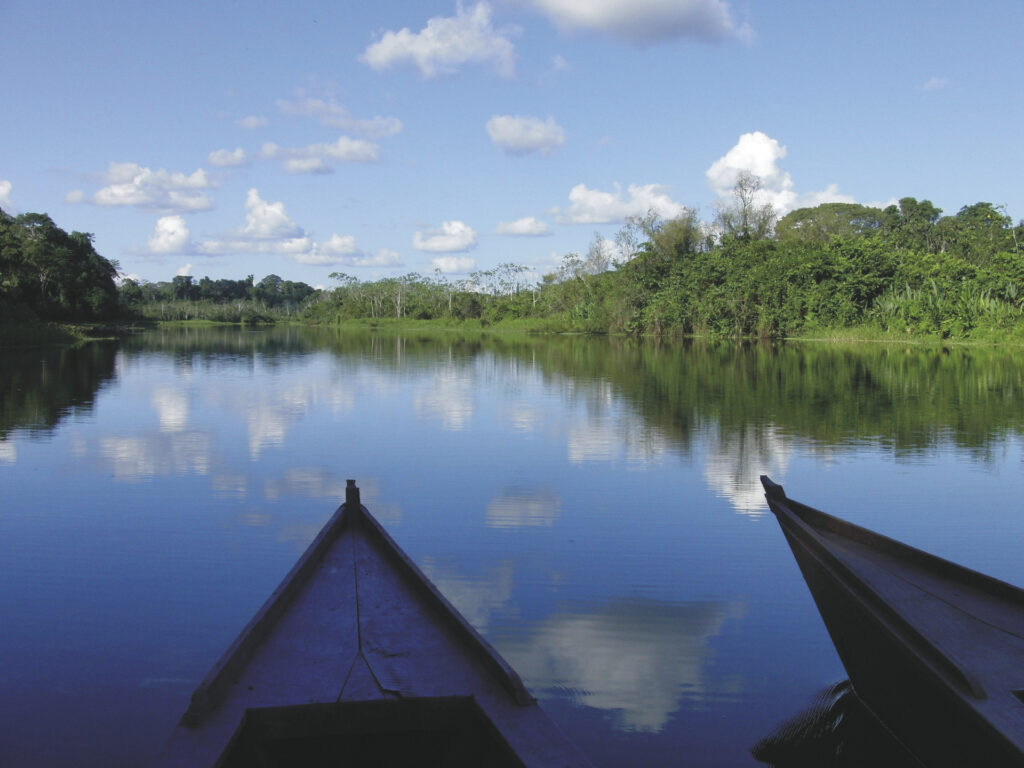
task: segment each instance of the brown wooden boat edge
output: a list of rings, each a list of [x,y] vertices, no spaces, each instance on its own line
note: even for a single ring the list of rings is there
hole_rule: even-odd
[[[519,705],[533,704],[536,700],[527,690],[516,672],[443,595],[407,555],[361,502],[359,490],[354,480],[348,480],[345,499],[280,583],[200,683],[191,697],[189,706],[180,721],[182,726],[193,727],[201,723],[219,703],[253,653],[306,582],[329,547],[347,527],[356,526],[377,540],[392,563],[423,598],[444,618],[451,629],[464,640],[492,675],[497,678]]]
[[[902,637],[905,645],[914,651],[919,659],[963,694],[979,700],[987,698],[986,690],[952,650],[941,647],[924,635],[869,587],[821,541],[816,529],[822,529],[839,534],[894,555],[913,560],[915,565],[938,570],[948,577],[958,578],[963,574],[979,578],[986,587],[990,582],[1018,593],[1015,587],[843,520],[788,498],[782,486],[761,475],[768,503],[787,536],[796,539],[808,554],[814,557],[851,596],[864,604],[893,637]]]

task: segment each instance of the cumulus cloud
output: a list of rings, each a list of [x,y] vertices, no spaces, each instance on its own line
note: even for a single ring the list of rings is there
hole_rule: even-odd
[[[191,174],[174,173],[161,169],[155,171],[137,164],[112,162],[103,178],[107,184],[90,197],[79,190],[72,191],[64,198],[69,202],[89,202],[102,206],[134,206],[163,213],[174,213],[207,210],[213,207],[213,202],[204,191],[216,186],[204,169],[198,169]]]
[[[149,251],[155,254],[177,254],[190,252],[192,247],[189,241],[190,232],[183,217],[179,215],[170,215],[162,217],[157,221],[154,233],[148,241]]]
[[[194,266],[190,263],[187,263],[176,271],[175,276],[187,276],[191,274],[192,266]]]
[[[509,222],[500,222],[497,227],[496,234],[519,236],[540,236],[552,234],[552,231],[546,222],[540,220],[532,216],[529,216]]]
[[[445,274],[463,274],[467,273],[475,267],[475,259],[468,257],[463,257],[445,256],[432,259],[432,265],[434,269]]]
[[[705,174],[714,192],[722,199],[729,198],[735,185],[741,174],[748,173],[758,178],[761,185],[755,201],[759,204],[770,203],[780,215],[800,207],[814,206],[827,202],[855,202],[851,196],[840,193],[834,183],[824,190],[800,194],[795,191],[793,180],[789,172],[780,167],[779,162],[787,155],[787,148],[774,139],[759,131],[741,134],[736,145],[709,167]]]
[[[273,253],[290,254],[305,253],[311,250],[314,244],[302,228],[293,221],[287,213],[283,202],[269,202],[261,198],[257,189],[253,188],[247,191],[246,204],[246,224],[223,238],[204,241],[196,248],[199,252],[209,255],[220,255],[234,253]]]
[[[415,232],[413,238],[413,246],[416,250],[442,253],[466,251],[476,246],[476,232],[464,222],[456,221],[444,221],[440,229],[429,230],[425,232]]]
[[[332,99],[326,100],[306,96],[300,93],[294,100],[277,100],[277,106],[285,114],[308,117],[316,120],[325,126],[342,130],[373,138],[381,138],[395,135],[401,132],[403,125],[399,118],[377,116],[367,119],[355,119],[347,109]]]
[[[252,115],[254,116],[247,116],[236,121],[236,124],[240,127],[248,130],[252,130],[264,127],[268,124],[268,119],[265,117]]]
[[[491,6],[485,2],[480,2],[468,10],[459,3],[454,17],[432,17],[420,32],[414,33],[407,28],[384,32],[380,39],[365,50],[360,59],[378,72],[396,65],[410,63],[416,66],[425,78],[456,72],[461,65],[469,63],[491,64],[501,76],[510,77],[514,74],[514,46],[507,36],[508,32],[494,29],[491,22]]]
[[[288,215],[283,202],[270,202],[263,199],[255,187],[246,192],[246,224],[222,237],[210,239],[191,246],[191,252],[212,256],[242,253],[283,255],[298,263],[319,266],[343,265],[353,267],[376,267],[401,266],[401,261],[397,253],[384,249],[369,255],[358,248],[354,236],[333,234],[320,244]]]
[[[613,192],[605,192],[595,189],[591,189],[582,183],[573,187],[569,192],[570,206],[563,212],[558,212],[558,220],[566,223],[601,224],[621,221],[630,216],[644,216],[651,210],[664,219],[674,218],[684,213],[685,207],[670,198],[665,187],[657,184],[639,185],[628,185],[626,197],[617,184]]]
[[[213,151],[209,153],[207,160],[209,164],[218,167],[235,167],[247,165],[248,159],[243,149],[240,147],[233,150],[222,149]]]
[[[10,195],[12,188],[12,183],[8,180],[0,180],[0,204],[7,205],[11,203],[11,199]]]
[[[493,143],[509,154],[521,155],[536,152],[543,154],[550,154],[565,142],[565,132],[550,115],[545,122],[538,118],[513,115],[493,116],[488,122],[486,128]]]
[[[269,159],[280,160],[288,173],[297,174],[307,173],[312,174],[333,172],[332,162],[357,162],[364,163],[375,162],[378,158],[379,147],[368,141],[342,136],[332,144],[316,143],[300,148],[285,148],[269,142],[263,145],[260,156]]]
[[[714,42],[732,39],[749,40],[753,33],[748,24],[736,21],[727,2],[720,0],[526,0],[528,4],[547,16],[560,28],[567,31],[582,30],[603,33],[637,44],[648,44],[684,37],[707,42]]]

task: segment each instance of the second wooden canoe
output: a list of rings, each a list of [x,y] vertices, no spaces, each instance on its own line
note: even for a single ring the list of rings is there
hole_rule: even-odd
[[[782,529],[859,698],[894,735],[928,767],[1024,766],[1024,590],[841,520],[787,497],[783,487],[762,476],[767,500]]]

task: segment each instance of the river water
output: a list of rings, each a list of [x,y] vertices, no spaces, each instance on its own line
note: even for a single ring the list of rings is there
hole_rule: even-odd
[[[754,766],[749,749],[845,674],[757,481],[766,472],[795,498],[1014,583],[1024,585],[1024,451],[1024,352],[986,348],[925,349],[909,346],[662,344],[603,339],[411,333],[399,335],[293,328],[247,329],[165,329],[76,349],[1,352],[0,357],[0,750],[5,765],[139,766],[154,754],[186,706],[192,689],[269,594],[343,498],[346,478],[357,479],[364,503],[443,592],[512,664],[554,720],[599,765]]]

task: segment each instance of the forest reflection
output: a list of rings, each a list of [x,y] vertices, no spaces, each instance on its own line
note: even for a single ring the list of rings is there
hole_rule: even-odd
[[[851,346],[806,343],[771,346],[737,343],[680,343],[672,345],[623,339],[474,334],[342,332],[332,329],[286,327],[252,331],[235,328],[163,328],[128,338],[118,344],[96,343],[78,348],[4,352],[0,358],[0,460],[17,461],[9,433],[44,434],[72,412],[88,411],[99,388],[116,376],[117,368],[152,356],[169,360],[175,370],[246,373],[286,371],[309,364],[310,359],[329,360],[334,371],[325,380],[300,375],[248,393],[245,403],[224,392],[223,408],[244,413],[253,461],[268,445],[279,445],[290,424],[301,418],[312,402],[330,402],[335,410],[352,410],[367,393],[381,391],[392,374],[419,375],[413,394],[416,418],[438,419],[446,430],[462,430],[473,422],[480,384],[498,385],[508,428],[525,433],[543,428],[544,412],[523,393],[532,382],[572,404],[579,418],[568,427],[567,446],[569,461],[658,461],[669,451],[702,460],[709,485],[728,497],[739,512],[757,511],[761,505],[755,477],[766,469],[781,475],[794,447],[827,454],[869,442],[899,458],[925,454],[947,441],[984,462],[1000,439],[1021,432],[1024,415],[1024,351],[1011,348],[956,347],[947,349],[879,344]],[[190,431],[191,404],[178,379],[154,384],[149,398],[167,447],[129,445],[117,437],[103,449],[122,470],[134,454],[157,472],[163,463],[201,465],[202,438]],[[156,459],[153,451],[185,458]]]

